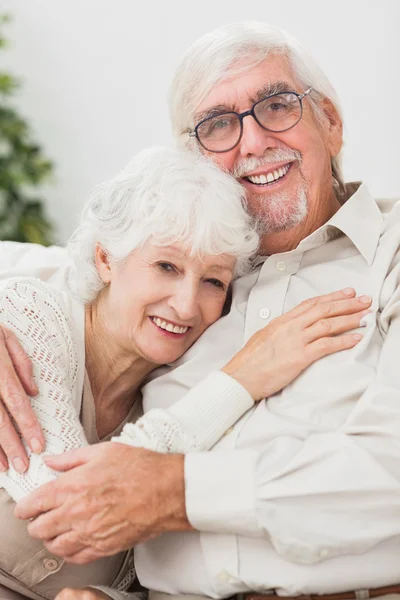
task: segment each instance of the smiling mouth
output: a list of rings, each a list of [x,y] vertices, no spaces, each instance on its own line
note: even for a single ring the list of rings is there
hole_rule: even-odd
[[[261,174],[245,176],[242,178],[254,185],[263,186],[267,186],[275,183],[285,177],[290,169],[293,163],[289,163],[274,170]]]
[[[153,317],[149,317],[155,325],[159,328],[170,333],[178,335],[182,335],[186,333],[191,327],[185,326],[181,326],[162,319],[158,317]]]

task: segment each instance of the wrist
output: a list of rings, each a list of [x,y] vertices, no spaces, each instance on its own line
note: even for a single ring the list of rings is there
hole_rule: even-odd
[[[160,508],[160,520],[159,527],[160,533],[168,531],[184,531],[193,529],[189,522],[186,511],[185,488],[184,463],[185,457],[181,454],[164,454],[160,456],[160,462],[158,471],[157,502]]]
[[[228,375],[237,381],[249,394],[255,402],[261,400],[261,396],[257,392],[254,385],[254,376],[249,378],[240,366],[235,365],[235,359],[233,359],[221,369],[224,373]]]

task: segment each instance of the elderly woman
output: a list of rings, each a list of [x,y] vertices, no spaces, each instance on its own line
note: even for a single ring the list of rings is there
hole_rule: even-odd
[[[176,361],[227,308],[228,291],[233,279],[248,270],[259,240],[244,206],[242,187],[202,157],[176,150],[154,149],[140,153],[120,175],[96,189],[84,211],[81,222],[68,245],[76,267],[71,276],[71,292],[62,292],[48,284],[24,278],[10,280],[0,294],[0,321],[14,332],[31,358],[40,394],[31,400],[45,433],[47,452],[56,453],[80,446],[108,440],[125,429],[117,440],[163,452],[183,452],[210,448],[237,419],[265,394],[249,383],[248,394],[227,370],[214,373],[169,410],[151,411],[142,417],[140,388],[147,375],[159,365]],[[64,586],[81,587],[92,585],[111,586],[114,598],[128,588],[134,577],[132,552],[122,553],[84,566],[68,565],[49,554],[40,542],[29,537],[26,524],[13,518],[14,503],[35,487],[55,477],[39,455],[31,454],[29,471],[22,475],[12,468],[0,476],[0,597],[17,592],[22,598],[53,599]],[[305,304],[270,324],[257,339],[260,358],[269,356],[268,389],[271,394],[296,377],[306,364],[298,359],[311,342],[327,334],[325,328],[317,329],[322,314],[316,308]],[[331,334],[341,333],[360,325],[360,306],[344,300],[332,318]],[[305,328],[315,328],[313,337],[294,339],[291,356],[279,341],[288,337],[288,323],[301,318]],[[357,344],[355,336],[340,335],[337,351]],[[318,346],[309,356],[310,364],[328,351]],[[338,299],[335,294],[320,299],[321,304]],[[284,376],[280,365],[291,364]],[[240,354],[233,359],[237,373]]]

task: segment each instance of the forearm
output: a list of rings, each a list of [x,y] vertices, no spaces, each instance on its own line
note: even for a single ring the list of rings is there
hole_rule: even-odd
[[[155,519],[154,528],[154,534],[158,535],[167,531],[184,531],[193,529],[188,519],[186,509],[185,486],[184,459],[183,455],[173,454],[175,455],[160,455],[158,460],[159,464],[157,471],[157,489],[155,501],[157,508],[155,512],[160,517]]]
[[[400,448],[395,438],[382,437],[382,432],[368,435],[364,428],[364,436],[352,435],[349,431],[312,435],[306,441],[293,440],[292,447],[287,446],[277,460],[276,452],[244,450],[229,453],[193,454],[187,456],[185,464],[186,494],[186,508],[189,521],[198,530],[220,533],[232,533],[254,537],[265,536],[281,556],[290,561],[308,564],[339,555],[360,553],[400,533]]]
[[[125,443],[130,445],[144,447],[158,452],[169,453],[184,453],[210,449],[220,439],[227,429],[235,423],[242,415],[254,405],[252,397],[235,379],[220,371],[216,371],[195,386],[181,399],[168,409],[149,410],[137,423],[130,423],[125,426],[121,435],[112,439],[112,441]]]

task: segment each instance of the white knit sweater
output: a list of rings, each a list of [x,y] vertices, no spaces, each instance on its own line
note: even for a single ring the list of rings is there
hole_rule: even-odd
[[[84,306],[69,295],[34,279],[18,278],[9,281],[0,291],[0,322],[14,332],[32,361],[34,377],[39,389],[39,394],[30,400],[43,430],[46,443],[46,454],[56,454],[88,444],[83,428],[79,420],[82,398],[85,350],[84,343]],[[236,422],[253,404],[252,398],[236,381],[222,372],[218,371],[213,373],[168,410],[151,410],[135,423],[126,424],[120,436],[111,440],[166,453],[182,453],[206,450],[212,447],[228,428]],[[21,476],[11,467],[6,474],[0,474],[0,487],[5,488],[12,498],[17,501],[42,484],[55,478],[57,474],[45,465],[41,455],[34,455],[27,449],[30,460],[29,470]],[[120,599],[119,592],[110,590],[111,597]]]

